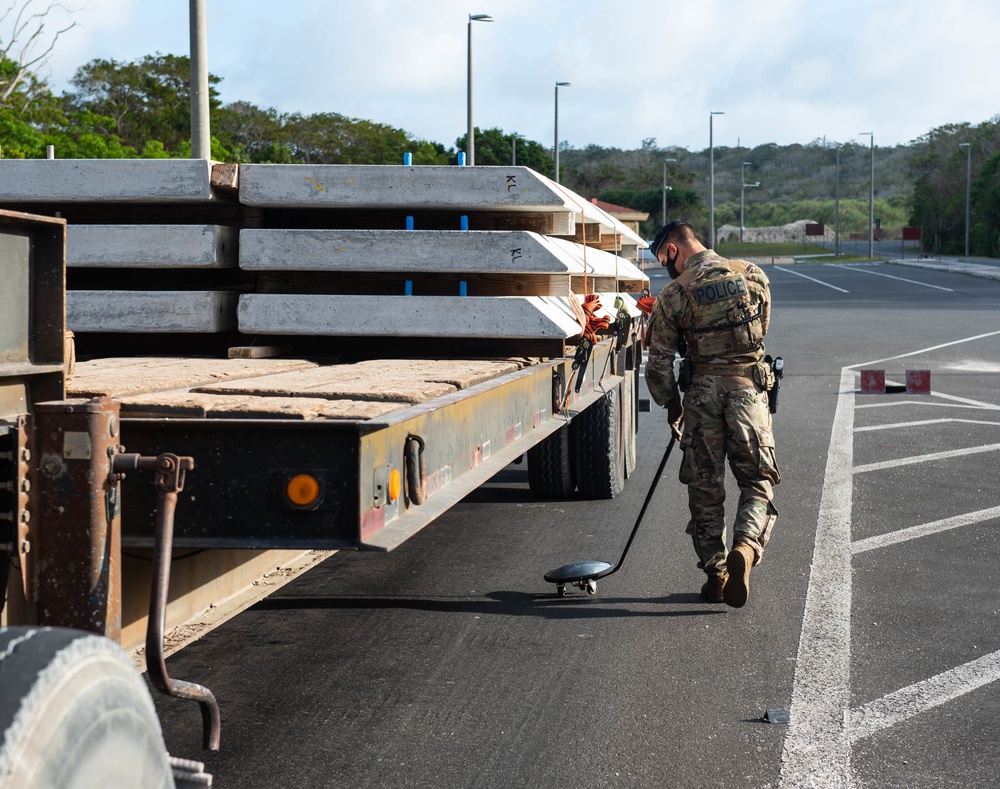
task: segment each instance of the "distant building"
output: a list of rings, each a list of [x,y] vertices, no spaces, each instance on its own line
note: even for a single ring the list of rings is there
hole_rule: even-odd
[[[598,200],[596,197],[591,197],[590,201],[604,211],[624,224],[637,234],[639,234],[639,227],[640,223],[646,221],[649,217],[648,213]]]

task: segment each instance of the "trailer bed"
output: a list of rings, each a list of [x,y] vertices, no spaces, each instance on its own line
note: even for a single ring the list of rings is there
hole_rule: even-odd
[[[322,364],[302,359],[216,359],[151,357],[147,358],[108,358],[80,363],[67,387],[68,397],[111,397],[120,401],[122,417],[254,418],[367,420],[468,388],[539,363],[540,359],[430,359],[376,360],[347,364]]]

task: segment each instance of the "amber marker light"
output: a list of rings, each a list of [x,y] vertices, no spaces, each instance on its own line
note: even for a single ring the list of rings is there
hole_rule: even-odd
[[[394,468],[390,473],[388,495],[391,502],[397,501],[400,497],[402,490],[402,480],[400,472]]]
[[[301,473],[294,476],[287,482],[285,490],[288,500],[297,507],[309,507],[317,503],[321,493],[321,485],[317,478],[310,474]]]

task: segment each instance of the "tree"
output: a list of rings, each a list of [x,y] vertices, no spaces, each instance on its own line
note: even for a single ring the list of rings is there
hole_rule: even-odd
[[[970,228],[970,247],[976,254],[991,257],[1000,257],[1000,152],[989,157],[984,163],[971,189],[971,204],[974,208],[975,215]]]
[[[286,118],[273,108],[263,109],[248,102],[234,102],[221,108],[213,118],[213,129],[230,150],[234,160],[261,163],[290,163],[292,159],[292,150],[286,143],[283,129]]]
[[[128,63],[111,60],[96,59],[77,70],[71,82],[78,90],[66,96],[68,113],[91,113],[77,118],[80,124],[84,118],[103,120],[91,129],[94,133],[118,136],[125,145],[141,150],[151,139],[162,143],[166,151],[173,152],[183,143],[190,141],[190,62],[188,57],[159,54]],[[220,105],[216,88],[221,79],[209,74],[210,112],[216,112]]]
[[[61,3],[54,0],[45,4],[36,3],[32,0],[20,3],[14,2],[0,15],[0,61],[3,65],[0,75],[0,107],[24,111],[41,95],[48,90],[44,81],[37,77],[36,72],[47,63],[61,35],[75,26],[75,22],[71,22],[53,32],[48,28],[52,18],[60,13],[71,15],[72,11]]]
[[[474,130],[476,164],[482,166],[499,166],[510,165],[515,157],[517,166],[526,166],[548,177],[552,177],[554,173],[554,162],[546,148],[536,141],[526,139],[516,134],[507,134],[498,128],[480,130],[477,126]],[[464,150],[467,139],[463,136],[456,140],[456,149]]]
[[[646,237],[652,237],[658,228],[664,223],[662,216],[662,185],[656,188],[641,190],[620,189],[601,192],[597,197],[603,201],[649,213],[649,219],[640,225],[640,233]],[[667,191],[667,210],[669,218],[688,220],[702,208],[701,198],[694,190],[684,187],[676,187]]]
[[[402,164],[405,152],[413,154],[413,164],[447,164],[447,154],[440,145],[417,139],[400,129],[366,120],[348,118],[336,113],[321,113],[308,116],[290,115],[283,125],[283,133],[292,153],[293,161],[308,163],[353,164]]]

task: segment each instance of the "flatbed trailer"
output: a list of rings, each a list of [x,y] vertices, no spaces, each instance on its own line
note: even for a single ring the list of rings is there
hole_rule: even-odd
[[[266,359],[227,359],[190,356],[98,357],[76,364],[65,340],[65,221],[0,210],[0,272],[8,283],[0,327],[0,517],[10,558],[0,651],[0,723],[9,733],[0,749],[0,786],[42,786],[80,760],[78,774],[133,747],[134,731],[120,726],[108,741],[70,749],[44,732],[111,721],[122,711],[94,706],[94,676],[110,675],[128,715],[139,714],[144,744],[136,758],[171,786],[207,785],[199,764],[167,759],[143,685],[132,682],[116,656],[81,632],[131,647],[140,628],[145,631],[145,662],[156,689],[200,703],[206,748],[219,748],[218,706],[207,687],[170,678],[164,662],[164,631],[186,617],[171,611],[171,582],[188,592],[204,586],[239,563],[204,561],[191,578],[172,572],[175,555],[204,551],[206,556],[292,556],[307,550],[392,550],[511,462],[527,457],[531,490],[543,497],[615,497],[634,468],[640,347],[638,323],[620,306],[613,334],[600,336],[586,355],[573,345],[563,355],[456,359],[383,358],[345,364],[316,355]],[[391,400],[372,396],[392,388]],[[24,767],[28,757],[45,763]]]

